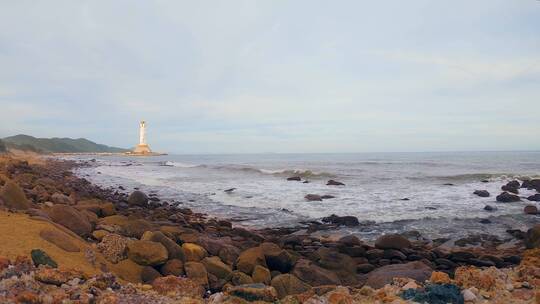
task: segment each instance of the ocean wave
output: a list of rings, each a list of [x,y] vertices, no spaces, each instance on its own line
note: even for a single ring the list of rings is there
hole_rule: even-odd
[[[513,179],[522,180],[539,178],[540,176],[536,175],[528,175],[508,173],[472,173],[468,174],[462,174],[443,176],[435,176],[413,177],[408,177],[408,179],[413,180],[431,180],[436,179],[446,181],[452,181],[456,182],[463,181],[483,181],[481,180],[496,181]]]
[[[297,176],[304,178],[331,178],[337,176],[333,174],[326,172],[315,172],[310,170],[296,169],[280,169],[276,170],[256,168],[257,167],[243,166],[217,166],[215,167],[209,167],[213,169],[226,170],[253,173],[269,175],[286,177]]]
[[[184,168],[189,168],[204,167],[204,165],[192,164],[177,162],[168,161],[164,161],[159,163],[160,166],[166,166]]]

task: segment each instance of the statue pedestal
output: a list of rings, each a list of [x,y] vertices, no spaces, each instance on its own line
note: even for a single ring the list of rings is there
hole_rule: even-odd
[[[152,154],[152,152],[148,145],[146,144],[138,144],[133,151],[133,153],[140,154]]]

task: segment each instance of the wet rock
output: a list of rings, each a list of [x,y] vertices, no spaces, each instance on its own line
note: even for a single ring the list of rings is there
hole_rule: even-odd
[[[539,202],[540,200],[540,193],[539,193],[532,195],[527,198],[530,201],[535,201]]]
[[[238,270],[248,274],[252,273],[255,266],[260,265],[267,268],[266,262],[265,255],[260,247],[254,247],[246,250],[241,253],[236,262],[236,267]]]
[[[492,223],[491,220],[487,219],[481,219],[479,222],[479,223],[484,224],[490,224]]]
[[[513,194],[517,194],[519,193],[518,190],[520,188],[520,184],[518,181],[514,180],[501,187],[502,190],[508,192],[515,193]]]
[[[472,193],[480,197],[489,197],[490,195],[490,193],[488,191],[484,190],[477,190]]]
[[[489,211],[495,211],[498,209],[495,207],[490,205],[486,205],[484,208],[484,210]]]
[[[341,182],[333,180],[329,180],[327,183],[327,185],[336,186],[344,186],[345,184]]]
[[[63,205],[55,205],[48,210],[47,209],[47,213],[54,222],[59,224],[67,228],[72,231],[81,236],[89,236],[92,231],[92,225],[86,216],[82,213],[76,209],[71,206]]]
[[[167,249],[160,243],[148,241],[139,241],[132,241],[128,243],[128,256],[131,260],[140,265],[147,266],[153,266],[162,264],[167,261],[168,257]]]
[[[528,249],[539,248],[540,248],[540,225],[536,225],[528,230],[527,233],[525,240],[525,244]]]
[[[511,194],[507,192],[503,192],[503,193],[497,196],[496,199],[499,202],[516,202],[520,201],[520,197],[516,195]]]
[[[311,201],[322,201],[322,197],[320,195],[312,194],[307,194],[304,198],[306,199],[304,200]]]
[[[524,213],[527,214],[533,215],[538,214],[538,208],[536,206],[532,205],[528,205],[524,207]]]
[[[132,206],[143,206],[147,205],[148,201],[149,200],[147,195],[143,192],[138,190],[134,191],[129,195],[129,196],[127,200],[129,205]]]
[[[388,234],[386,235],[381,236],[376,240],[375,245],[375,247],[379,249],[395,249],[399,250],[401,249],[410,247],[411,245],[410,241],[406,238],[400,235],[396,234]]]
[[[45,240],[68,252],[79,252],[80,250],[76,243],[72,240],[72,236],[69,235],[59,230],[47,228],[39,232],[40,237]]]
[[[40,265],[46,265],[54,268],[58,267],[58,264],[44,251],[40,249],[33,249],[31,252],[31,257],[33,262],[36,267]]]
[[[154,290],[163,295],[167,295],[181,297],[201,298],[204,294],[205,290],[200,284],[190,279],[185,278],[181,278],[173,276],[168,276],[164,277],[157,278],[153,281],[152,286]]]
[[[322,195],[321,198],[322,200],[331,199],[335,198],[335,196],[331,195]]]
[[[187,277],[199,283],[204,286],[207,286],[209,282],[208,281],[208,274],[206,269],[202,263],[196,262],[187,262],[184,266],[185,272]]]
[[[249,284],[232,287],[228,292],[231,295],[245,300],[249,302],[261,301],[264,302],[274,302],[279,299],[276,291],[274,287],[263,285],[265,284]]]
[[[359,226],[359,222],[357,217],[352,216],[338,216],[334,214],[330,216],[323,218],[322,221],[326,223],[330,223],[340,225],[352,227],[355,226]]]
[[[341,281],[337,275],[333,272],[325,269],[318,266],[312,262],[304,259],[300,259],[296,264],[292,272],[292,274],[299,278],[301,280],[313,286],[330,285],[340,285]]]
[[[392,260],[392,259],[405,260],[407,259],[407,256],[400,251],[399,250],[391,249],[385,249],[384,252],[383,256],[384,258]]]
[[[127,248],[128,240],[120,235],[114,234],[108,234],[103,237],[101,241],[97,246],[97,250],[102,253],[103,256],[110,262],[114,264],[118,263],[122,260],[126,259],[127,255]]]
[[[146,284],[150,284],[156,279],[162,276],[161,275],[155,268],[154,268],[150,266],[147,266],[143,268],[141,272],[141,281]]]
[[[232,273],[232,268],[228,265],[222,262],[220,258],[216,256],[211,257],[203,258],[202,263],[205,267],[208,273],[215,275],[218,279],[225,279],[231,275]]]
[[[432,271],[430,267],[423,263],[419,261],[415,261],[404,264],[397,264],[384,266],[375,270],[370,272],[367,278],[366,285],[367,285],[373,288],[382,288],[383,286],[392,282],[393,278],[397,277],[410,278],[420,282],[422,282],[430,278]]]
[[[230,188],[223,191],[226,193],[231,193],[237,189],[235,188]]]
[[[0,201],[8,208],[20,210],[26,210],[30,208],[32,204],[28,200],[23,190],[15,183],[11,181],[7,181],[4,186],[0,190]]]
[[[383,250],[379,249],[371,249],[366,252],[366,257],[371,261],[377,261],[382,258],[383,258],[384,252]]]
[[[453,261],[456,262],[467,262],[471,259],[475,258],[475,256],[473,253],[466,251],[457,251],[451,253],[448,258]]]
[[[252,277],[254,283],[262,283],[266,285],[270,285],[271,276],[270,271],[266,268],[259,265],[256,265],[253,270]]]
[[[301,177],[299,176],[295,176],[287,178],[287,181],[301,181]]]
[[[281,299],[289,295],[294,295],[303,293],[311,289],[311,286],[303,282],[299,279],[293,275],[289,274],[282,274],[274,277],[271,281],[271,286],[274,287],[277,292],[279,298]]]
[[[160,273],[164,276],[172,275],[175,276],[179,276],[184,275],[184,262],[178,259],[170,259],[164,264],[160,267]]]

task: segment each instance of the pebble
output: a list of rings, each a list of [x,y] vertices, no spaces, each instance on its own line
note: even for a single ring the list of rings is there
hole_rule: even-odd
[[[464,299],[465,302],[470,302],[475,301],[477,297],[476,296],[470,289],[466,289],[462,291],[462,295]]]

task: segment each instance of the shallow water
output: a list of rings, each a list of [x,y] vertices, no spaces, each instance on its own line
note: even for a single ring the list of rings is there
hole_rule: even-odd
[[[367,237],[383,232],[394,231],[417,230],[430,237],[466,235],[472,233],[489,233],[505,236],[505,230],[511,228],[523,229],[540,221],[539,217],[523,215],[523,206],[533,203],[525,199],[521,202],[504,204],[494,201],[502,184],[514,178],[536,177],[540,176],[540,152],[466,152],[460,153],[376,153],[348,154],[278,154],[234,155],[171,155],[152,157],[135,157],[111,156],[97,158],[96,167],[79,169],[79,174],[98,184],[105,186],[125,185],[157,192],[163,200],[182,202],[187,207],[216,216],[237,219],[241,225],[264,227],[295,225],[300,221],[320,218],[331,214],[356,216],[361,221],[372,221],[376,223],[353,229],[344,229]],[[303,198],[308,193],[333,195],[337,198],[316,202],[308,202]],[[481,198],[471,193],[476,189],[489,191],[493,196],[487,198]],[[286,181],[286,177],[298,175],[311,182],[306,183]],[[346,186],[326,186],[328,178],[344,182]],[[486,204],[495,205],[499,210],[491,213],[482,210]],[[480,218],[490,218],[493,223],[488,225],[479,223]],[[525,197],[535,192],[522,189],[520,195]],[[231,194],[223,191],[230,188],[237,188]],[[80,159],[89,159],[93,157],[76,157]]]

